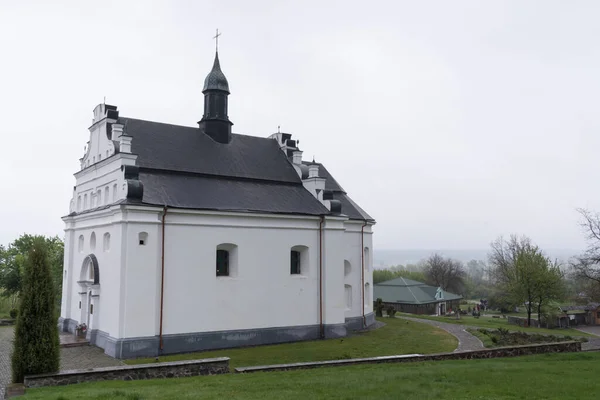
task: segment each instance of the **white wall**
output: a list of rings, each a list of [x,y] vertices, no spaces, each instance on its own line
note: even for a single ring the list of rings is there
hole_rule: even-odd
[[[373,271],[372,250],[372,225],[369,224],[364,227],[364,234],[361,235],[362,221],[345,221],[344,246],[344,258],[351,264],[351,272],[344,277],[344,283],[352,286],[352,307],[350,310],[346,309],[345,314],[346,318],[362,316],[363,308],[362,304],[361,279],[362,260],[361,237],[363,235],[364,247],[369,248],[369,257],[365,261],[364,283],[369,283],[370,293],[365,293],[365,303],[364,310],[365,314],[372,312],[372,302],[367,302],[368,298],[372,299],[372,275]]]
[[[169,209],[166,218],[163,334],[292,326],[319,324],[319,218],[211,213]],[[161,209],[138,206],[114,206],[108,209],[67,218],[66,266],[69,298],[63,299],[62,317],[79,321],[79,279],[84,258],[91,253],[96,254],[100,269],[100,291],[93,329],[99,329],[116,338],[154,336],[159,333],[161,269]],[[360,223],[350,222],[338,217],[327,218],[324,226],[323,241],[325,248],[323,255],[324,274],[323,315],[325,324],[341,324],[345,318],[362,315],[360,274],[361,268]],[[237,272],[229,277],[216,277],[216,247],[224,242],[237,245]],[[304,265],[300,276],[290,274],[290,249],[295,246],[307,246],[309,265]],[[346,310],[345,284],[352,284],[352,309]],[[371,231],[367,225],[364,237],[365,247],[371,248]],[[365,281],[372,283],[372,258],[365,262],[371,267],[365,274]],[[110,249],[104,252],[103,239],[106,232],[110,233]],[[350,275],[344,276],[344,260],[348,260],[352,267]],[[90,249],[90,235],[96,233],[96,249]],[[140,232],[148,234],[144,245],[139,244]],[[79,235],[84,235],[84,248],[79,252]],[[371,312],[373,307],[369,303],[364,312]]]
[[[80,323],[82,313],[79,306],[81,287],[78,283],[85,258],[90,254],[94,254],[98,260],[100,281],[100,296],[94,313],[95,321],[91,329],[98,329],[108,333],[112,336],[116,336],[118,331],[118,321],[120,302],[120,276],[119,272],[121,251],[120,249],[122,217],[118,206],[111,209],[99,211],[74,217],[65,217],[66,225],[66,235],[68,242],[65,247],[65,268],[67,272],[66,285],[64,285],[61,312],[62,318],[70,318]],[[110,246],[105,252],[104,245],[104,233],[110,233]],[[90,239],[92,232],[96,235],[96,245],[94,251],[90,247]],[[79,249],[79,238],[83,234],[84,241],[83,248]]]
[[[314,325],[319,323],[318,282],[318,218],[276,217],[261,217],[237,214],[225,215],[170,210],[167,215],[165,242],[165,289],[163,330],[165,334],[288,326]],[[160,219],[157,215],[155,224],[128,224],[129,238],[136,238],[141,229],[149,233],[149,247],[144,249],[129,246],[127,256],[127,299],[124,337],[149,336],[157,334],[160,305]],[[237,245],[238,260],[237,273],[229,277],[216,277],[216,247],[224,242]],[[301,276],[290,275],[290,249],[298,245],[308,247],[309,267]],[[343,296],[343,281],[340,292]]]
[[[324,314],[324,320],[326,324],[343,324],[345,321],[345,312],[346,306],[344,284],[344,218],[326,217],[324,236],[324,272],[323,283],[327,308],[326,306]]]

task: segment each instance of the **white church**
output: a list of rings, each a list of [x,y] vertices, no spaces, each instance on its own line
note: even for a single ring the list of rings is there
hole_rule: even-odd
[[[65,259],[60,328],[71,333],[84,323],[90,343],[104,349],[105,353],[117,359],[346,336],[349,331],[364,328],[374,323],[372,292],[373,219],[351,199],[321,163],[302,161],[302,152],[290,134],[279,132],[263,138],[232,133],[228,112],[229,83],[221,70],[217,52],[212,69],[204,81],[204,113],[197,125],[181,126],[122,117],[116,107],[104,103],[95,107],[89,138],[73,190],[69,213],[65,218]]]

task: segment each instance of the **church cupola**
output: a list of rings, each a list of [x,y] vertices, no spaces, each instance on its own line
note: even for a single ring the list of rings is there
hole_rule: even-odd
[[[231,127],[233,124],[228,117],[228,104],[229,86],[227,80],[221,69],[217,51],[212,69],[205,79],[203,88],[204,100],[204,113],[202,118],[199,122],[200,129],[214,140],[220,143],[229,143],[231,139]]]

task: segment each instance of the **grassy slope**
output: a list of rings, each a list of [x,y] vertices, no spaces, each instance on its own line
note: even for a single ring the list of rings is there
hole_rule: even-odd
[[[474,329],[468,328],[467,331],[481,340],[481,341],[486,348],[490,348],[499,347],[494,343],[492,342],[491,337],[487,335],[480,332],[473,328]]]
[[[530,333],[534,333],[571,336],[590,337],[594,337],[594,335],[589,334],[573,329],[556,329],[534,328],[532,327],[526,328],[515,325],[509,325],[507,319],[486,317],[475,318],[469,315],[466,316],[462,315],[459,321],[452,317],[440,317],[419,315],[403,313],[399,313],[398,316],[405,316],[415,318],[426,319],[455,324],[459,324],[469,326],[473,326],[492,329],[503,328],[513,331],[521,331]]]
[[[235,367],[310,361],[331,360],[337,359],[417,353],[421,354],[453,351],[457,347],[458,343],[455,337],[440,329],[433,329],[429,325],[398,319],[379,319],[387,324],[383,328],[342,339],[337,339],[301,342],[285,344],[262,346],[184,354],[160,357],[160,361],[169,361],[219,357],[225,356],[231,358],[230,365]],[[127,364],[136,364],[154,362],[154,358],[127,360]]]
[[[598,399],[597,378],[600,371],[600,353],[586,353],[554,354],[502,359],[432,362],[401,364],[386,364],[329,368],[284,372],[227,375],[176,379],[124,382],[104,382],[40,389],[29,389],[24,399],[77,399],[81,398],[98,399],[164,399],[168,398],[187,399],[197,398],[210,399],[238,398],[245,399],[348,399],[352,398],[377,399],[530,399]]]

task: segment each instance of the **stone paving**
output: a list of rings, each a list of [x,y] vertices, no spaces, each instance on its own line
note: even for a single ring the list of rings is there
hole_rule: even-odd
[[[61,348],[60,370],[84,369],[125,365],[120,361],[104,354],[103,350],[94,346],[80,346],[76,347]],[[4,389],[11,381],[11,357],[13,342],[12,344],[14,327],[0,327],[0,399],[4,399]]]
[[[6,326],[4,327],[0,327],[0,399],[4,399],[4,392],[6,385],[10,384],[11,378],[11,361],[10,356],[12,352],[12,348],[13,328]]]
[[[454,351],[456,352],[461,351],[480,350],[485,348],[482,342],[476,337],[465,330],[465,326],[456,324],[445,323],[443,322],[402,316],[400,318],[416,322],[428,324],[437,327],[446,331],[454,336],[458,339],[459,343],[458,347]]]
[[[595,335],[600,337],[600,326],[580,326],[576,328],[574,329],[590,334]]]
[[[586,351],[595,350],[600,350],[600,326],[581,326],[575,329],[590,334],[598,336],[597,338],[588,337],[588,343],[582,343],[582,350]]]

